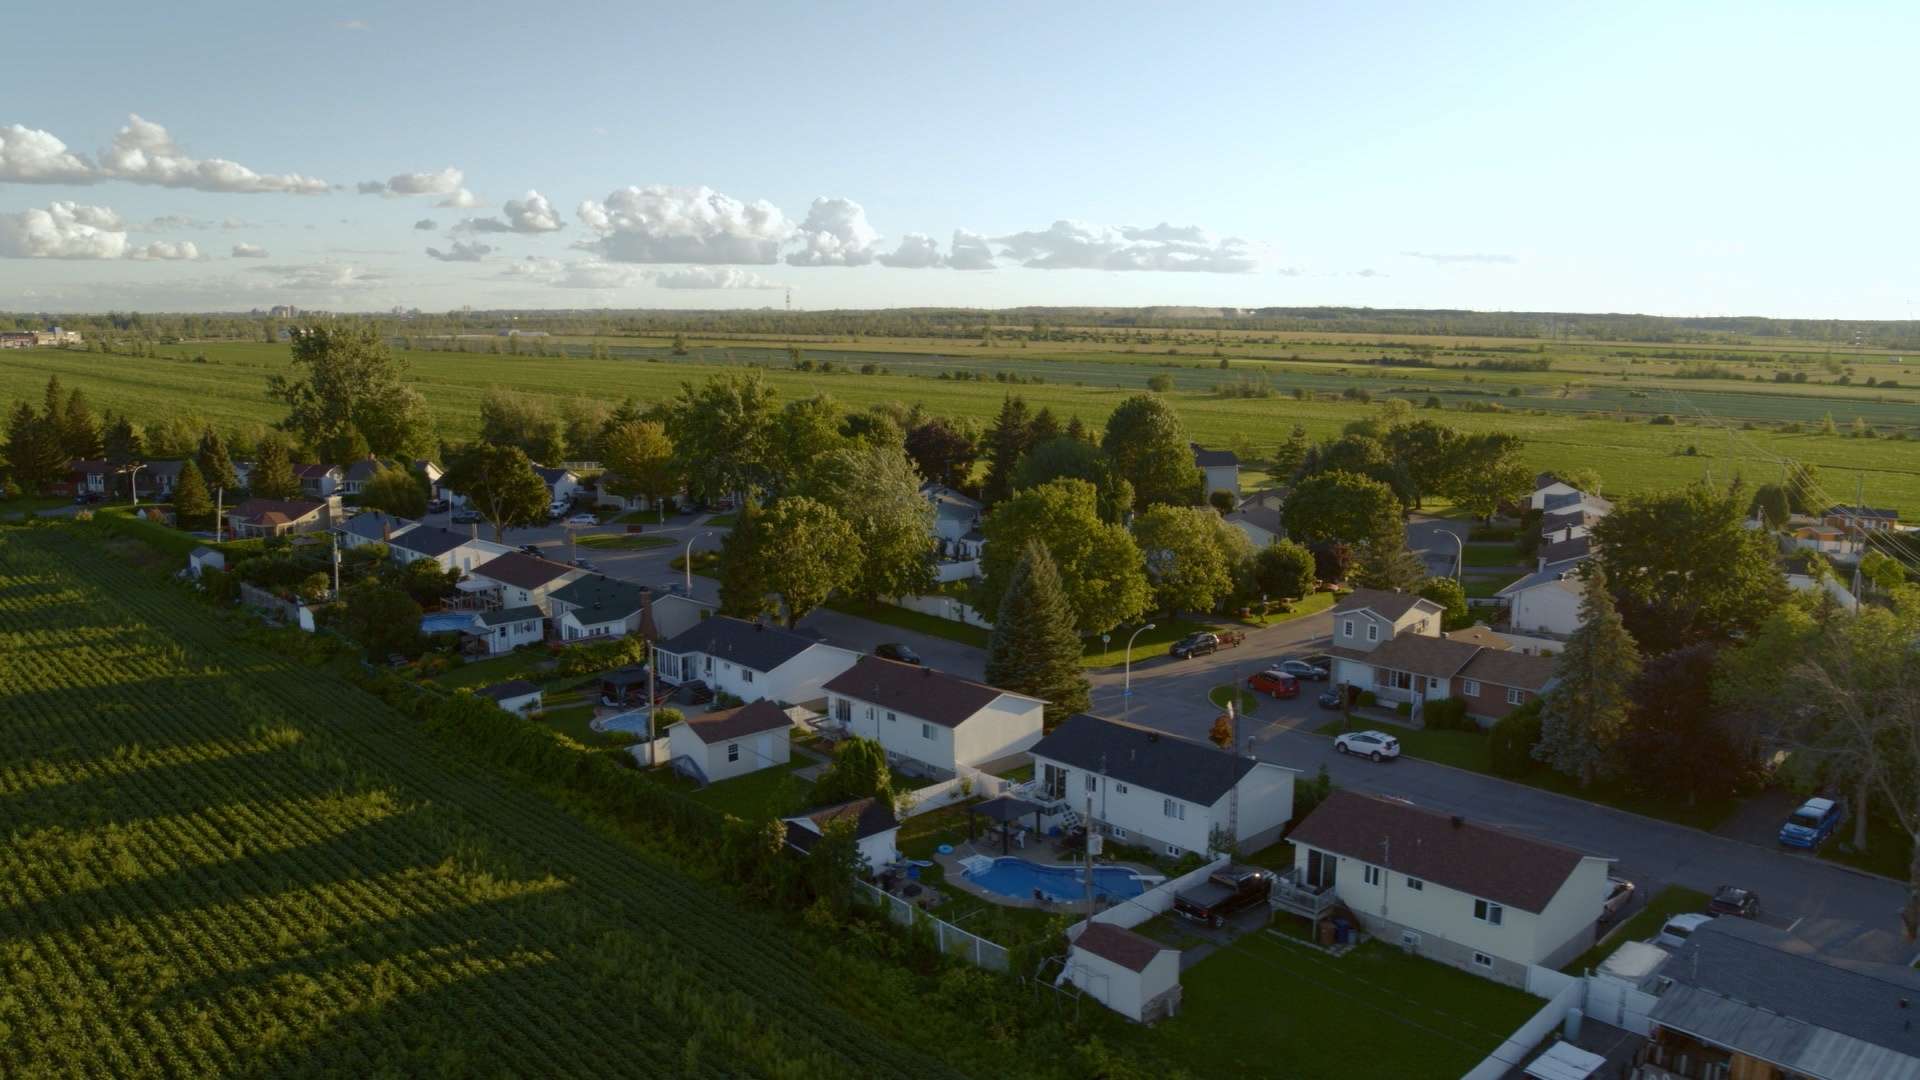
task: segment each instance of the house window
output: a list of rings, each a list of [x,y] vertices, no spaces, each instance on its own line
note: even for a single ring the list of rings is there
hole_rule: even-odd
[[[754,680],[755,672],[751,669],[741,668],[742,682],[751,684]]]
[[[713,672],[713,659],[710,654],[704,657],[704,670],[706,675],[711,676]]]
[[[1477,680],[1463,680],[1462,689],[1463,696],[1470,697],[1476,697],[1480,696],[1480,685]]]
[[[1424,887],[1424,880],[1416,878],[1409,877],[1405,879],[1406,887],[1411,891],[1423,891]]]
[[[886,713],[886,718],[889,723],[897,722],[897,718],[895,713],[890,711]]]
[[[1128,793],[1128,788],[1126,784],[1122,783],[1116,785],[1116,792],[1123,795]]]
[[[727,747],[727,758],[728,762],[737,762],[740,757],[739,743],[729,743]]]
[[[1380,867],[1368,865],[1365,866],[1363,875],[1365,883],[1370,886],[1376,886],[1380,885],[1382,878],[1382,872]]]
[[[1353,620],[1349,619],[1343,621],[1342,635],[1349,638],[1354,637],[1354,625]]]
[[[1177,820],[1185,820],[1185,804],[1171,798],[1163,800],[1163,812],[1165,817]]]
[[[1172,844],[1167,844],[1164,849],[1165,854],[1169,856],[1177,857],[1182,854],[1182,849],[1176,845]]]
[[[851,715],[851,702],[846,699],[835,699],[835,717],[843,724],[850,723]]]
[[[1429,677],[1428,682],[1428,689],[1431,691],[1438,691],[1441,684],[1439,679],[1434,677]]]
[[[1502,925],[1503,909],[1502,905],[1483,900],[1476,899],[1474,903],[1474,919],[1493,925]]]
[[[1476,967],[1489,970],[1493,968],[1493,958],[1487,954],[1476,951],[1473,955],[1473,962]]]
[[[1517,706],[1523,704],[1524,700],[1524,691],[1514,688],[1508,688],[1506,695],[1507,704]]]
[[[1089,773],[1085,775],[1085,787],[1088,792],[1092,792],[1097,790],[1097,778],[1095,774]]]
[[[1128,834],[1127,830],[1117,827],[1110,827],[1109,832],[1115,839],[1124,840],[1128,838]]]
[[[933,725],[924,721],[921,725],[921,734],[923,739],[930,741],[934,739]]]
[[[1378,640],[1379,629],[1377,624],[1369,623],[1367,629],[1367,641],[1373,642]]]
[[[1424,618],[1414,625],[1413,629],[1416,634],[1425,634],[1428,626],[1429,621]]]

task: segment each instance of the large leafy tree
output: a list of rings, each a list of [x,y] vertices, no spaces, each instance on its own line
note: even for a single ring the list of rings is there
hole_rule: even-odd
[[[1045,720],[1054,723],[1088,707],[1090,687],[1081,664],[1082,648],[1076,629],[1076,617],[1062,586],[1059,573],[1043,544],[1030,540],[1015,563],[989,638],[985,678],[991,685],[1045,700]]]
[[[860,442],[828,453],[811,465],[803,492],[830,507],[851,526],[858,541],[859,559],[847,588],[852,595],[869,602],[924,593],[934,586],[931,557],[934,547],[932,505],[920,493],[922,478],[900,446]]]
[[[274,432],[260,442],[255,464],[250,474],[248,486],[251,494],[257,497],[271,499],[293,499],[300,494],[300,486],[292,470],[290,452],[283,437]]]
[[[211,526],[215,507],[206,483],[194,461],[190,459],[183,463],[172,493],[172,502],[176,523],[183,529],[204,529]]]
[[[1022,456],[1033,443],[1033,419],[1024,399],[1012,394],[1004,398],[1002,408],[984,439],[988,468],[982,496],[988,504],[998,503],[1009,496],[1014,488],[1014,472]]]
[[[807,471],[815,462],[846,445],[848,440],[840,431],[841,410],[828,394],[817,394],[788,402],[775,417],[770,445],[775,457],[768,464],[772,472],[769,481],[774,489],[783,493],[798,490]]]
[[[392,654],[407,656],[417,655],[422,650],[419,628],[422,610],[404,591],[373,578],[369,578],[345,591],[344,629],[350,638],[360,643],[368,659],[380,659]]]
[[[1314,556],[1306,547],[1294,541],[1283,539],[1258,550],[1253,556],[1252,577],[1254,587],[1267,598],[1290,600],[1304,598],[1313,592],[1317,583],[1317,570]]]
[[[1037,539],[1046,547],[1057,569],[1070,604],[1074,607],[1077,628],[1084,634],[1102,633],[1145,612],[1151,599],[1141,551],[1125,528],[1099,519],[1096,490],[1083,480],[1059,480],[1017,493],[993,509],[982,527],[986,537],[977,607],[989,611],[998,611],[1027,542]]]
[[[668,406],[668,427],[677,455],[677,467],[697,497],[710,499],[726,495],[746,495],[766,487],[769,481],[777,392],[758,372],[730,372],[712,377],[699,386],[685,382],[680,393]]]
[[[722,614],[744,619],[756,619],[772,610],[770,567],[763,562],[759,549],[762,534],[757,522],[763,510],[750,498],[740,509],[733,525],[721,542],[715,573],[718,580],[719,609]]]
[[[1531,490],[1535,473],[1519,458],[1523,442],[1518,436],[1495,432],[1462,436],[1452,440],[1445,480],[1439,491],[1482,519],[1491,518],[1501,505],[1520,499]]]
[[[1728,641],[1755,630],[1786,598],[1786,584],[1773,543],[1763,531],[1744,527],[1747,498],[1735,489],[1696,483],[1683,489],[1625,499],[1593,528],[1593,542],[1629,631],[1651,651],[1665,651],[1703,641]]]
[[[1452,485],[1460,463],[1456,448],[1462,437],[1454,428],[1425,419],[1393,426],[1384,436],[1384,447],[1410,486],[1413,506],[1420,506],[1425,496],[1441,491]]]
[[[600,436],[601,459],[607,470],[603,482],[609,491],[624,498],[643,498],[659,509],[663,521],[665,503],[679,488],[679,475],[676,469],[673,444],[663,425],[653,421],[630,420],[611,427]]]
[[[1575,778],[1584,787],[1615,772],[1619,765],[1618,743],[1626,728],[1634,686],[1642,667],[1639,650],[1613,603],[1603,566],[1589,562],[1584,569],[1585,587],[1581,611],[1582,625],[1570,636],[1555,665],[1554,682],[1543,697],[1541,712],[1542,733],[1532,755],[1562,774]]]
[[[1473,625],[1473,619],[1464,588],[1457,580],[1445,577],[1431,577],[1420,583],[1417,589],[1418,595],[1439,605],[1443,608],[1442,630],[1447,631],[1457,630]]]
[[[1112,461],[1092,443],[1066,435],[1061,435],[1035,444],[1023,455],[1016,469],[1013,482],[1016,490],[1034,487],[1062,478],[1080,479],[1093,484],[1098,492],[1097,509],[1102,521],[1121,523],[1133,509],[1134,499],[1132,484],[1119,474]]]
[[[1133,523],[1133,534],[1143,556],[1156,607],[1170,613],[1181,611],[1210,612],[1231,597],[1253,552],[1245,534],[1210,509],[1157,505],[1140,514]]]
[[[534,524],[544,519],[551,500],[549,491],[524,452],[516,446],[473,444],[452,455],[443,485],[459,493],[490,522],[496,542],[503,538],[506,529]]]
[[[971,435],[943,417],[934,417],[908,430],[905,435],[905,449],[923,475],[932,482],[959,489],[968,482],[978,452]]]
[[[809,497],[796,495],[785,498],[737,523],[722,552],[722,604],[733,611],[754,607],[753,598],[728,596],[735,580],[727,565],[736,560],[748,560],[755,566],[747,580],[764,587],[759,597],[773,596],[784,621],[790,626],[824,602],[834,590],[850,585],[863,557],[859,540],[852,526],[829,506]]]
[[[867,797],[876,797],[892,801],[891,773],[885,749],[878,741],[862,737],[856,737],[843,741],[835,751],[833,759],[815,783],[811,801],[818,805],[833,805]]]
[[[194,459],[208,487],[217,490],[233,491],[239,487],[237,475],[224,440],[210,425],[204,431]]]
[[[1391,489],[1381,482],[1357,474],[1335,470],[1307,476],[1297,483],[1287,499],[1283,512],[1283,524],[1290,537],[1308,545],[1331,541],[1353,544],[1384,534],[1400,519],[1400,504]]]
[[[1717,646],[1701,642],[1648,659],[1632,689],[1628,720],[1618,747],[1625,774],[1637,788],[1667,796],[1683,795],[1690,806],[1702,797],[1713,799],[1733,796],[1755,774],[1751,741],[1736,734],[1729,712],[1713,699]]]
[[[479,409],[481,441],[495,445],[518,447],[533,461],[551,465],[565,459],[567,443],[565,424],[544,399],[495,387],[488,390],[483,397]]]
[[[381,467],[362,487],[360,498],[361,506],[380,510],[398,517],[414,519],[425,516],[427,504],[427,491],[417,476],[407,470],[394,467]]]
[[[1156,504],[1190,505],[1202,498],[1203,476],[1193,460],[1192,447],[1176,412],[1164,398],[1155,394],[1141,394],[1130,397],[1109,415],[1101,445],[1119,475],[1133,485],[1136,509],[1143,509]]]
[[[288,414],[281,426],[310,447],[321,448],[338,444],[352,428],[363,438],[369,451],[377,455],[412,457],[428,451],[433,444],[431,423],[424,398],[407,383],[408,363],[394,356],[377,326],[369,322],[305,327],[292,337],[291,373],[270,375],[267,394],[287,406]]]

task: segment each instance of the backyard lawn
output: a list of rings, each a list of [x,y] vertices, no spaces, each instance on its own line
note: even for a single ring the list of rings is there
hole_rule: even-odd
[[[1597,966],[1622,943],[1628,941],[1644,941],[1654,936],[1667,919],[1676,914],[1704,911],[1710,898],[1706,893],[1670,885],[1656,895],[1601,942],[1562,967],[1562,972],[1580,976],[1588,969]]]
[[[469,662],[450,669],[433,680],[446,689],[475,688],[527,677],[549,662],[550,656],[543,650],[530,648],[479,661]]]
[[[1269,626],[1287,622],[1322,612],[1332,607],[1336,599],[1335,594],[1330,591],[1316,593],[1292,603],[1292,610],[1284,612],[1275,612],[1264,615],[1257,615],[1242,621],[1255,626]]]
[[[1544,1004],[1523,992],[1371,941],[1339,959],[1265,931],[1251,934],[1203,960],[1182,975],[1184,990],[1181,1014],[1162,1023],[1154,1032],[1172,1056],[1200,1076],[1267,1075],[1313,1080],[1369,1075],[1403,1078],[1460,1076],[1473,1068]]]
[[[1468,574],[1462,580],[1463,588],[1467,597],[1473,599],[1491,599],[1502,589],[1526,575],[1516,572],[1502,572],[1497,574],[1487,575]]]
[[[1464,545],[1462,561],[1466,567],[1487,568],[1513,566],[1520,565],[1521,561],[1511,543],[1494,543],[1470,542]]]
[[[791,774],[816,762],[809,758],[796,757],[787,764],[764,769],[696,790],[694,782],[666,767],[657,768],[649,774],[658,781],[683,790],[691,800],[749,821],[764,821],[797,813],[806,807],[812,784]]]

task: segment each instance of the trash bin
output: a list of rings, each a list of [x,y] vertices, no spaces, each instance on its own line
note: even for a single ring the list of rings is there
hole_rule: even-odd
[[[1337,918],[1332,921],[1336,932],[1335,939],[1338,944],[1348,944],[1351,940],[1352,926],[1346,919]]]
[[[1331,922],[1321,922],[1319,926],[1318,940],[1323,947],[1333,945],[1335,941],[1336,929]]]
[[[909,863],[907,867],[907,875],[910,879],[917,880],[920,876],[920,866]]]

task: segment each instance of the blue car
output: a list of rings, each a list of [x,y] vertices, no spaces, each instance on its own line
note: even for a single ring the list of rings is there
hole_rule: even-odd
[[[1779,831],[1778,840],[1781,845],[1810,849],[1816,848],[1833,833],[1845,816],[1843,805],[1836,800],[1824,798],[1811,798],[1795,811]]]

